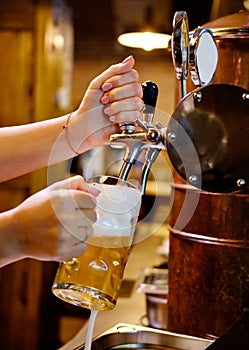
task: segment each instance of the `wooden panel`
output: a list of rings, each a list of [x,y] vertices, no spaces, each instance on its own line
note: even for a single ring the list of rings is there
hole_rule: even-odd
[[[0,126],[17,125],[54,117],[64,112],[64,97],[68,98],[68,92],[70,88],[73,50],[73,36],[71,18],[65,6],[59,1],[54,2],[46,0],[15,0],[11,1],[1,0],[0,5],[0,79],[1,83],[0,96]],[[59,347],[57,341],[59,306],[59,300],[51,293],[51,286],[58,264],[46,262],[45,263],[30,259],[26,259],[0,269],[0,283],[1,287],[0,310],[1,317],[0,328],[0,349],[17,350],[43,349],[53,350]],[[28,175],[0,185],[0,212],[16,206],[32,193],[46,186],[47,182],[46,169],[41,170]],[[65,40],[62,48],[54,46],[53,38],[58,34],[63,35]],[[55,17],[60,13],[59,18]]]
[[[37,35],[36,46],[37,50],[36,63],[35,107],[35,116],[36,120],[41,120],[49,117],[51,118],[69,112],[72,108],[71,103],[71,99],[73,60],[73,28],[70,10],[58,1],[54,3],[54,8],[51,8],[48,4],[38,8],[36,18],[37,19],[36,26]]]
[[[2,349],[16,350],[31,349],[38,349],[38,339],[37,334],[39,334],[39,315],[38,313],[40,300],[41,286],[41,263],[33,260],[24,260],[2,268],[0,272],[1,288],[0,310],[1,308],[0,347]]]
[[[34,28],[34,6],[32,0],[11,0],[13,1],[5,0],[1,0],[0,5],[0,28],[9,28],[15,29],[20,28],[23,30],[24,28],[29,29]]]
[[[1,193],[0,202],[0,212],[2,212],[8,210],[17,206],[18,205],[28,196],[29,192],[29,180],[30,176],[28,175],[26,176],[20,177],[17,179],[11,180],[4,183],[0,183],[0,195]]]
[[[0,50],[1,54],[0,75],[0,79],[2,86],[0,90],[0,99],[1,103],[0,108],[0,125],[3,126],[26,123],[30,121],[30,116],[32,112],[32,98],[31,100],[33,82],[32,59],[32,33],[28,31],[0,31]]]

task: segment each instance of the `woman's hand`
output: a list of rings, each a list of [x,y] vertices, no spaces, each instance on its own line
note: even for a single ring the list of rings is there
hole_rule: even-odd
[[[98,190],[89,188],[87,184],[81,176],[76,176],[66,180],[56,183],[30,197],[17,207],[9,211],[4,213],[5,224],[7,219],[8,223],[1,235],[0,239],[6,248],[5,254],[7,260],[4,260],[5,256],[0,256],[0,261],[4,264],[27,257],[35,258],[41,260],[54,260],[59,261],[79,255],[85,251],[87,246],[84,242],[92,233],[92,225],[96,220],[96,211],[95,213],[96,202],[95,198],[98,194]],[[6,232],[5,240],[3,243],[3,236]]]
[[[92,148],[109,143],[110,135],[119,131],[119,127],[118,123],[126,121],[133,121],[140,117],[143,105],[142,96],[142,87],[139,81],[138,73],[133,68],[135,62],[132,55],[122,62],[111,66],[91,82],[78,109],[72,113],[70,118],[66,115],[34,123],[0,128],[0,180],[1,182],[65,160],[73,157],[78,153],[82,153]],[[8,145],[16,145],[11,147]]]
[[[142,87],[139,81],[139,75],[133,68],[135,62],[134,57],[130,56],[122,62],[111,66],[91,82],[77,111],[73,113],[69,127],[71,126],[70,135],[76,149],[83,152],[85,148],[89,149],[100,145],[109,143],[109,139],[111,134],[118,131],[118,124],[113,124],[128,121],[134,121],[141,116],[141,112],[143,107],[142,94]],[[77,143],[78,137],[74,138],[74,131],[77,133],[76,129],[82,131],[81,135],[84,135],[84,139],[79,141],[82,145],[82,149]]]

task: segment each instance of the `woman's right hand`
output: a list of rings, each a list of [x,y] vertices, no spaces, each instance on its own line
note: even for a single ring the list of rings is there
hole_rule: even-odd
[[[119,128],[119,123],[130,121],[134,121],[138,118],[141,118],[144,104],[142,100],[143,93],[141,84],[139,81],[139,74],[134,68],[135,61],[133,57],[129,56],[122,62],[111,66],[98,76],[91,81],[88,88],[78,109],[72,113],[72,117],[69,124],[69,131],[76,150],[81,153],[87,149],[91,149],[104,144],[109,144],[110,135],[121,130]]]

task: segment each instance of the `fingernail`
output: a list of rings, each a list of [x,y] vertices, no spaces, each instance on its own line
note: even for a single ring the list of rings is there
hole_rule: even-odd
[[[121,62],[124,64],[129,61],[132,57],[132,55],[131,55],[127,57]]]
[[[104,107],[104,112],[106,115],[110,115],[111,111],[110,107],[106,107],[105,109]]]
[[[108,119],[112,122],[115,122],[117,118],[115,117],[117,116],[112,116]]]
[[[89,188],[89,194],[90,192],[93,196],[97,197],[101,191],[97,188],[95,188],[95,187],[90,185]]]
[[[101,99],[101,101],[103,104],[107,104],[110,100],[108,96],[104,95]]]
[[[91,188],[91,194],[95,196],[96,198],[100,193],[101,191],[95,188],[93,188],[95,189]]]
[[[111,83],[104,83],[102,86],[102,90],[105,92],[109,91],[109,89],[110,91],[113,86]]]

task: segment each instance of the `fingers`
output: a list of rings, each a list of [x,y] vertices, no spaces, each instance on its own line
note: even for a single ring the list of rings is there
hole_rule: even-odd
[[[57,251],[57,255],[54,260],[61,261],[62,261],[66,259],[70,259],[78,256],[85,252],[87,249],[87,243],[84,242],[93,234],[93,230],[92,227],[79,225],[78,228],[78,232],[75,231],[75,235],[71,235],[71,233],[67,231],[64,231],[63,234],[61,232],[61,237],[63,237],[58,245]]]
[[[103,95],[101,98],[101,103],[104,104],[111,103],[114,101],[123,100],[121,99],[132,97],[142,98],[143,93],[141,84],[138,82],[134,81],[134,82],[122,85],[118,85],[117,87],[114,87]]]
[[[137,119],[142,117],[143,110],[144,106],[142,99],[138,97],[139,93],[131,97],[125,98],[122,99],[121,92],[117,88],[115,93],[114,89],[110,94],[110,103],[104,108],[104,112],[109,118],[111,122],[134,121]],[[132,93],[132,89],[130,89],[129,93],[126,95],[130,96]],[[139,84],[139,89],[141,86]]]
[[[75,176],[73,177],[50,186],[50,200],[54,212],[62,228],[62,233],[67,236],[69,234],[81,241],[85,240],[84,234],[87,232],[88,236],[92,231],[92,225],[97,220],[96,207],[96,198],[92,194],[98,195],[99,190],[88,185],[81,176]]]
[[[77,227],[74,229],[75,235],[72,235],[71,232],[66,230],[65,228],[61,230],[59,243],[60,243],[62,249],[66,248],[67,249],[76,245],[80,243],[80,242],[84,242],[90,237],[93,235],[93,227],[91,226],[84,226],[83,223],[79,223]]]
[[[124,71],[120,74],[113,75],[104,81],[101,87],[104,92],[100,100],[101,103],[105,105],[104,113],[109,116],[110,121],[114,122],[129,121],[133,121],[141,117],[141,112],[143,103],[142,99],[143,93],[141,84],[139,82],[139,77],[137,71],[133,69],[129,71]],[[131,58],[127,57],[127,62],[129,62]]]
[[[97,215],[95,210],[95,206],[92,208],[87,207],[87,205],[84,206],[87,208],[79,207],[74,208],[71,210],[67,210],[63,213],[58,218],[60,222],[65,228],[66,230],[72,232],[70,233],[78,237],[79,238],[75,233],[76,232],[77,234],[78,228],[83,227],[87,227],[87,226],[91,227],[93,223],[97,221]]]
[[[78,190],[82,191],[87,192],[95,196],[96,196],[99,194],[99,190],[95,188],[89,186],[82,176],[78,175],[77,175],[61,181],[60,181],[50,186],[50,189],[53,190],[63,189],[72,190]]]
[[[117,119],[120,121],[124,120],[125,121],[133,120],[141,117],[144,105],[143,101],[137,97],[138,98],[129,98],[122,101],[114,102],[104,108],[104,113],[109,116],[111,121],[116,121]]]
[[[84,253],[87,249],[87,244],[83,242],[81,242],[77,244],[69,249],[64,251],[65,250],[60,251],[59,255],[54,258],[54,260],[61,262],[65,261],[65,260],[74,258],[79,256]]]
[[[85,186],[85,180],[80,175],[76,175],[76,176],[71,177],[61,181],[59,181],[49,186],[49,187],[51,190],[64,189],[77,189]]]
[[[133,97],[142,98],[143,93],[141,84],[139,82],[139,77],[137,71],[131,70],[125,74],[119,75],[114,76],[104,82],[101,89],[105,92],[101,99],[101,103],[105,104],[125,98]]]
[[[101,89],[105,92],[109,91],[113,88],[124,85],[130,84],[135,82],[139,82],[139,76],[137,71],[133,69],[128,72],[122,74],[118,74],[108,79],[102,84]]]
[[[86,245],[82,243],[93,233],[93,223],[97,220],[96,207],[96,198],[90,193],[90,189],[84,179],[79,175],[74,177],[58,182],[39,192],[28,198],[12,211],[14,219],[15,226],[14,230],[20,253],[24,257],[32,257],[41,260],[57,260],[58,257],[67,258],[71,256],[78,256],[86,249]]]
[[[133,56],[129,56],[122,62],[111,66],[102,73],[91,82],[90,87],[92,89],[100,89],[103,83],[112,77],[116,75],[123,74],[129,72],[133,67],[135,63]]]
[[[96,207],[96,201],[94,197],[84,192],[71,190],[72,191],[62,190],[59,194],[55,194],[51,197],[51,201],[52,207],[56,217],[62,228],[78,239],[82,240],[82,235],[80,231],[81,227],[87,227],[91,228],[92,224],[97,220]]]
[[[141,106],[143,93],[141,83],[140,85],[138,72],[134,69],[135,60],[131,55],[122,62],[111,66],[91,82],[77,111],[77,115],[80,116],[84,115],[84,123],[88,125],[88,130],[91,130],[92,135],[96,136],[96,125],[102,133],[99,134],[100,138],[88,138],[88,141],[92,148],[96,146],[96,145],[109,143],[110,134],[116,131],[112,124],[109,123],[106,116],[109,116],[110,121],[116,123],[124,121],[134,121],[138,118],[141,118]],[[104,115],[102,106],[111,107],[111,110]],[[96,114],[97,108],[99,108],[100,113],[98,118]],[[94,110],[94,115],[89,112]]]

